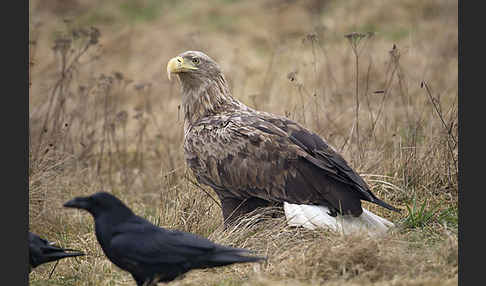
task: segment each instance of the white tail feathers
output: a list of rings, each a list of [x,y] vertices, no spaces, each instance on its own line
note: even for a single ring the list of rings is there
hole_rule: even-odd
[[[288,224],[292,226],[302,226],[308,229],[327,228],[345,234],[361,232],[366,232],[371,235],[385,233],[389,228],[394,226],[394,224],[386,219],[376,215],[369,211],[363,208],[363,213],[358,217],[354,217],[350,215],[338,215],[334,218],[328,214],[329,210],[326,206],[306,205],[292,204],[284,202],[284,210]]]

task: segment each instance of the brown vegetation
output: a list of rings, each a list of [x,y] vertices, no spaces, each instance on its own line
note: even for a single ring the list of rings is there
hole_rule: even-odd
[[[91,194],[102,189],[114,193],[138,214],[161,226],[197,233],[220,243],[252,249],[269,257],[268,263],[195,271],[173,285],[343,285],[457,285],[458,266],[457,98],[458,94],[457,19],[457,1],[292,1],[276,0],[254,1],[69,1],[30,1],[30,104],[29,229],[65,247],[83,250],[87,256],[60,262],[49,281],[51,265],[42,265],[30,274],[31,285],[135,285],[128,274],[118,269],[107,260],[96,240],[91,217],[83,213],[64,209],[61,204],[75,196]],[[386,236],[376,239],[340,235],[321,230],[311,231],[287,227],[283,218],[268,219],[256,225],[250,225],[261,213],[248,218],[236,229],[223,230],[221,213],[213,191],[197,184],[185,166],[182,147],[182,119],[178,108],[180,101],[177,83],[168,81],[165,72],[166,61],[184,50],[202,50],[220,63],[235,96],[254,108],[288,116],[320,134],[336,147],[369,184],[376,196],[404,210],[399,215],[370,204],[365,205],[368,209],[395,222],[399,227]]]

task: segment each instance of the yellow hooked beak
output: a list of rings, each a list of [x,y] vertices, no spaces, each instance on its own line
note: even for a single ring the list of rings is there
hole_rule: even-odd
[[[169,60],[168,64],[167,65],[167,69],[168,79],[171,80],[171,74],[173,73],[186,72],[190,70],[197,70],[198,68],[193,65],[191,61],[187,61],[183,58],[179,56],[178,56]]]

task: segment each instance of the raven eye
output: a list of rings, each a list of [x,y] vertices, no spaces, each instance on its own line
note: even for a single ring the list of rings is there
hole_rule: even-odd
[[[193,58],[192,61],[194,64],[199,64],[199,62],[200,62],[198,58]]]

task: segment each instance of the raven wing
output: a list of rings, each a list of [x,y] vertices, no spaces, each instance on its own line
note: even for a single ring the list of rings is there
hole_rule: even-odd
[[[183,264],[195,257],[203,255],[214,250],[216,246],[213,242],[190,233],[166,230],[153,225],[136,223],[126,223],[117,227],[113,234],[110,245],[111,253],[116,260],[135,266],[140,265],[175,264]]]
[[[138,217],[130,223],[125,223],[115,229],[111,240],[108,254],[113,263],[132,274],[137,283],[143,283],[148,280],[167,282],[171,281],[191,269],[221,266],[236,263],[255,262],[266,258],[254,256],[247,256],[250,252],[249,250],[218,245],[205,238],[190,233],[160,228],[143,221],[144,219]]]

